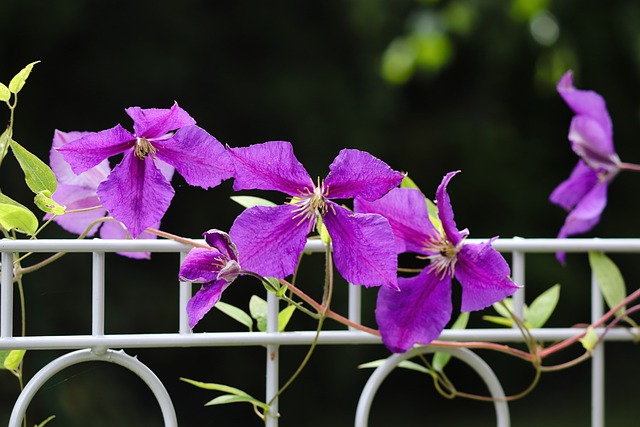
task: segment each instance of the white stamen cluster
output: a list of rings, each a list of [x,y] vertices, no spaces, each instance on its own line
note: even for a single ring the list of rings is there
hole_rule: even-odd
[[[433,254],[425,257],[431,261],[428,267],[430,272],[435,272],[442,280],[448,273],[453,277],[457,260],[457,255],[464,243],[464,238],[460,241],[458,245],[454,245],[447,239],[445,235],[438,233],[433,234],[425,242],[425,249],[428,252]]]
[[[292,202],[296,207],[293,219],[299,219],[297,226],[298,226],[307,220],[310,224],[310,229],[314,226],[316,216],[323,216],[327,213],[328,205],[326,202],[326,198],[328,195],[328,187],[325,187],[324,182],[318,178],[318,186],[313,186],[312,190],[308,187],[301,191],[299,196],[293,199]]]

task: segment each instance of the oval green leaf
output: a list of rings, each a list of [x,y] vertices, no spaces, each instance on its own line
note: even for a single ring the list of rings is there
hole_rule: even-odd
[[[589,352],[593,351],[598,341],[598,337],[593,327],[589,326],[584,337],[580,338],[579,340],[585,349]]]
[[[0,83],[0,101],[5,102],[9,101],[11,96],[11,93],[8,87],[2,83]]]
[[[276,206],[276,204],[268,200],[262,198],[251,196],[231,196],[230,198],[237,203],[246,208],[257,206]]]
[[[283,332],[284,331],[292,316],[296,309],[297,308],[293,305],[289,305],[281,311],[280,312],[278,316],[278,328],[279,332]]]
[[[538,296],[531,304],[528,309],[525,321],[530,328],[542,328],[549,318],[555,309],[559,300],[560,292],[560,285],[556,284]]]
[[[15,371],[17,370],[27,350],[11,350],[4,360],[3,367],[8,370]]]
[[[26,66],[12,78],[9,84],[8,88],[12,93],[16,94],[21,90],[30,74],[35,64],[39,63],[41,61],[34,61]]]
[[[618,267],[602,252],[589,252],[589,261],[599,287],[605,301],[610,309],[619,304],[626,296],[626,285]],[[627,308],[622,306],[615,314],[620,316]]]
[[[253,321],[251,317],[245,312],[241,309],[230,304],[220,301],[214,306],[219,310],[230,317],[247,327],[251,332],[253,325]]]
[[[44,212],[49,213],[56,215],[62,215],[66,212],[66,207],[61,205],[56,202],[50,197],[52,195],[47,191],[36,193],[34,201],[37,207]]]
[[[38,220],[32,212],[23,206],[7,203],[3,203],[0,199],[0,227],[1,227],[8,231],[13,230],[29,235],[33,235],[36,231],[38,227]]]
[[[24,173],[27,186],[36,194],[47,190],[50,195],[54,193],[57,187],[57,181],[54,173],[49,167],[36,156],[12,139],[9,144]]]
[[[267,328],[267,315],[268,309],[267,302],[263,299],[257,296],[258,295],[254,295],[250,298],[249,307],[250,313],[252,317],[256,320],[258,329],[261,332],[266,332]]]

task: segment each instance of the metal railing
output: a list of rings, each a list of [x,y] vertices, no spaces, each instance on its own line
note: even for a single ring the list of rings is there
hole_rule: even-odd
[[[149,386],[159,403],[166,426],[177,426],[176,415],[171,398],[157,375],[136,358],[126,354],[123,349],[142,348],[237,346],[266,346],[266,402],[276,395],[279,387],[279,346],[312,344],[316,335],[315,331],[278,332],[278,299],[270,292],[267,297],[268,319],[266,332],[193,333],[188,326],[186,306],[193,292],[191,283],[180,283],[179,300],[176,305],[179,321],[175,333],[105,334],[105,253],[142,251],[176,253],[176,271],[191,247],[173,241],[163,240],[9,240],[0,240],[1,263],[2,267],[0,294],[0,350],[36,349],[75,350],[49,363],[30,379],[15,403],[9,423],[10,427],[19,427],[30,401],[43,384],[56,373],[69,366],[88,361],[103,361],[117,364],[134,372]],[[92,333],[88,335],[15,336],[13,322],[14,292],[12,268],[13,254],[26,252],[59,252],[92,253]],[[577,252],[595,251],[640,253],[640,239],[535,239],[514,238],[496,240],[492,246],[503,253],[511,255],[512,278],[517,284],[525,285],[525,255],[530,253]],[[510,426],[509,411],[500,383],[489,366],[473,352],[466,350],[439,348],[471,366],[485,382],[495,400],[497,426]],[[432,346],[415,348],[403,355],[394,355],[375,370],[363,390],[355,415],[355,427],[367,427],[372,398],[385,377],[403,360],[421,353],[435,352]],[[599,345],[593,353],[591,379],[591,427],[604,427],[604,411],[605,345]],[[461,341],[523,342],[523,335],[515,328],[476,328],[463,330],[445,330],[439,340]],[[321,331],[318,340],[319,345],[380,344],[379,337],[346,327],[342,330]],[[538,341],[555,341],[572,337],[581,331],[574,328],[543,328],[530,330],[532,335]],[[591,278],[591,322],[596,320],[604,314],[603,300],[596,282]],[[349,286],[348,318],[355,322],[360,322],[360,287]],[[604,341],[631,341],[635,338],[626,330],[612,329],[605,336]],[[522,315],[526,285],[514,295],[515,313]],[[321,242],[309,240],[305,250],[313,252],[322,252],[326,249]],[[267,417],[267,426],[277,427],[278,417]],[[277,398],[271,408],[272,415],[278,413]],[[472,243],[479,243],[479,239],[467,239]]]

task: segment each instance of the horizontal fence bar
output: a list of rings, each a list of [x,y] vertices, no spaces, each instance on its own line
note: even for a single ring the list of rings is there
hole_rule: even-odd
[[[175,333],[157,334],[118,334],[98,336],[86,335],[56,336],[34,336],[0,339],[0,350],[7,349],[77,349],[89,347],[129,348],[162,347],[203,347],[226,346],[297,345],[307,345],[312,343],[316,335],[316,331],[296,331],[280,333],[250,332],[226,332],[183,334]],[[437,340],[444,341],[458,341],[463,342],[480,341],[506,343],[515,343],[524,341],[522,335],[515,329],[497,329],[445,330]],[[381,344],[378,336],[358,331],[348,331],[321,331],[318,340],[318,344]],[[585,330],[578,328],[545,328],[529,330],[536,341],[551,341],[562,340],[574,337]],[[604,341],[633,341],[640,329],[610,329],[604,337]],[[595,328],[596,333],[600,335],[605,329]]]
[[[0,252],[125,252],[175,252],[188,251],[192,246],[170,240],[127,240],[121,239],[105,240],[101,239],[83,240],[55,239],[29,240],[22,240],[0,239]],[[608,252],[640,252],[640,238],[625,238],[605,239],[591,238],[587,239],[575,238],[564,239],[546,238],[501,238],[493,241],[492,246],[502,252],[519,251],[531,253],[576,252],[601,251]],[[325,248],[324,244],[319,240],[309,239],[304,250],[315,252],[324,252]],[[488,241],[490,239],[466,239],[465,243],[479,243]],[[204,240],[200,239],[192,240],[199,244],[204,244]]]

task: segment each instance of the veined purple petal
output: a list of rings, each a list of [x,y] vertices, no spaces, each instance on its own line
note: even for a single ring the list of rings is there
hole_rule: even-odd
[[[164,215],[169,206],[174,194],[174,190],[154,164],[152,157],[148,156],[143,160],[136,157],[133,150],[126,151],[121,163],[114,168],[108,179],[102,182],[98,188],[98,194],[103,205],[114,218],[124,223],[133,238],[137,238],[145,229],[159,222]]]
[[[405,352],[417,343],[427,344],[438,337],[450,319],[452,311],[451,294],[451,278],[447,275],[441,280],[435,275],[430,273],[425,268],[419,275],[409,278],[398,277],[400,291],[396,291],[383,287],[379,290],[375,314],[383,342],[388,349],[395,353]]]
[[[64,132],[57,130],[54,133],[52,148],[50,151],[50,165],[59,183],[81,186],[87,188],[93,188],[95,190],[100,182],[106,178],[111,171],[108,160],[104,160],[94,167],[78,175],[73,172],[69,164],[64,160],[63,155],[56,149],[68,143],[78,139],[91,133],[89,132]]]
[[[122,153],[133,146],[135,142],[135,137],[119,125],[110,129],[94,133],[90,133],[80,138],[69,142],[57,149],[63,155],[64,159],[71,167],[74,173],[79,174],[96,166],[106,159],[114,155]]]
[[[425,254],[425,241],[435,230],[429,219],[424,195],[418,189],[400,188],[395,188],[378,200],[371,202],[358,198],[354,199],[354,211],[358,213],[378,213],[388,220],[395,238],[397,253],[410,252]]]
[[[558,238],[562,238],[577,234],[584,233],[591,230],[599,221],[607,202],[607,192],[609,180],[597,183],[577,204],[567,217],[563,226],[560,231]]]
[[[179,277],[181,281],[185,281],[201,283],[209,283],[218,280],[218,275],[224,262],[225,255],[214,248],[209,249],[201,248],[194,248],[189,251],[182,264],[179,271]]]
[[[110,220],[103,223],[100,229],[100,238],[105,239],[132,239],[128,231],[124,225],[118,221]],[[119,255],[134,259],[151,259],[151,252],[115,252]],[[157,235],[144,231],[138,237],[138,239],[157,239]],[[160,227],[160,222],[152,226],[157,229]]]
[[[229,233],[238,250],[240,264],[244,270],[251,271],[263,276],[269,276],[283,279],[294,272],[306,242],[306,237],[309,231],[309,222],[298,223],[294,218],[296,206],[287,204],[272,207],[256,206],[245,210],[237,217],[232,226]]]
[[[455,266],[455,276],[462,286],[461,312],[480,310],[515,293],[519,287],[509,279],[510,270],[507,263],[500,253],[491,246],[491,241],[479,244],[465,244],[458,254]]]
[[[180,128],[170,139],[154,141],[153,146],[157,149],[156,158],[174,166],[190,185],[196,185],[206,189],[217,186],[224,180],[233,176],[234,168],[231,157],[219,141],[200,127],[194,125]]]
[[[187,305],[187,311],[189,319],[189,327],[192,328],[203,318],[220,299],[223,292],[231,283],[224,280],[219,280],[217,281],[203,285],[201,289],[190,299]]]
[[[598,173],[580,160],[571,173],[569,178],[556,187],[550,196],[550,201],[568,211],[574,208],[600,181],[598,177]]]
[[[62,205],[66,206],[67,210],[85,209],[100,206],[101,203],[96,193],[95,188],[90,188],[72,185],[67,185],[63,183],[59,183],[56,191],[52,196],[53,200]],[[54,217],[54,221],[64,229],[72,233],[77,234],[83,233],[90,224],[96,220],[105,216],[106,209],[102,208],[91,210],[91,211],[70,213]],[[92,237],[98,229],[99,223],[87,235],[87,237]],[[50,218],[53,215],[47,214],[44,219]]]
[[[612,139],[612,122],[606,107],[605,101],[598,93],[588,90],[578,90],[573,85],[572,71],[568,71],[560,80],[557,85],[557,90],[569,107],[574,111],[576,115],[583,115],[591,118],[597,121],[602,128],[605,134],[609,136],[607,151],[612,153],[614,151]]]
[[[447,186],[452,177],[460,171],[455,171],[446,174],[438,188],[436,194],[436,198],[438,210],[438,214],[442,224],[445,233],[449,241],[456,247],[468,233],[466,229],[461,232],[457,227],[454,219],[454,215],[449,196],[447,192]]]
[[[382,285],[397,290],[397,254],[393,244],[394,236],[388,221],[379,214],[356,214],[332,202],[326,202],[330,204],[328,211],[323,220],[331,237],[336,267],[344,279],[353,284],[369,287]]]
[[[170,109],[158,109],[154,108],[148,109],[143,109],[139,107],[132,107],[125,109],[126,113],[134,120],[134,130],[137,137],[152,138],[159,138],[170,132],[190,125],[194,125],[196,122],[186,111],[179,107],[176,102]]]
[[[253,145],[248,147],[232,148],[228,150],[233,159],[236,171],[233,189],[236,191],[248,189],[276,190],[292,196],[298,196],[306,190],[313,188],[313,182],[308,173],[294,155],[291,143],[283,141],[272,141]]]
[[[344,199],[358,197],[371,201],[378,199],[400,184],[405,175],[390,168],[386,163],[366,152],[353,149],[343,149],[330,166],[330,172],[324,182],[330,199]]]
[[[618,169],[620,162],[618,155],[613,150],[612,138],[610,134],[606,134],[600,123],[590,117],[578,115],[573,118],[571,124],[568,138],[571,142],[573,151],[586,163],[591,167],[596,170],[602,169],[608,172],[612,172]]]
[[[215,229],[211,229],[204,233],[203,234],[204,238],[208,245],[218,250],[225,255],[226,259],[238,261],[238,254],[237,249],[235,245],[232,241],[230,235],[220,230]]]
[[[167,182],[171,182],[172,178],[175,173],[175,167],[157,158],[154,159],[156,167],[160,170],[160,171],[165,178],[166,178]]]

